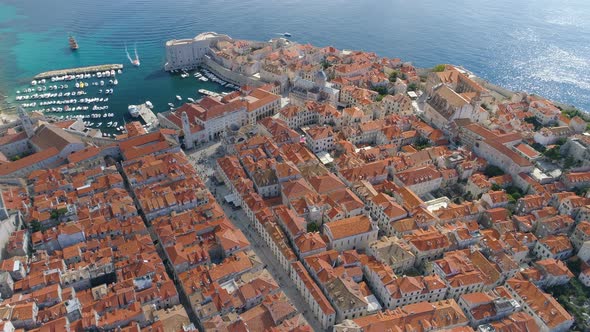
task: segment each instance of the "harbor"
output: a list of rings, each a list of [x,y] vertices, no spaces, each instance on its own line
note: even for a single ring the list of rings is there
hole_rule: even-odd
[[[48,71],[40,73],[34,76],[35,80],[41,79],[45,79],[57,76],[73,75],[100,72],[116,70],[123,70],[123,64],[103,64],[105,65],[100,65],[81,67],[64,69]]]

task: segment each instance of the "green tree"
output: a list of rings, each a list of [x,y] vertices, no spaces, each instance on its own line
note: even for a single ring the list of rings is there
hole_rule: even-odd
[[[546,151],[546,147],[539,143],[535,142],[536,143],[532,143],[531,146],[533,148],[539,152],[542,153]]]
[[[399,75],[399,72],[396,70],[395,70],[391,72],[389,76],[389,81],[391,82],[395,82],[397,79]]]
[[[375,86],[377,87],[373,87],[373,91],[375,91],[379,93],[379,94],[383,96],[388,94],[387,88],[383,86]]]
[[[418,89],[418,85],[415,83],[410,83],[407,88],[408,91],[417,91]]]
[[[423,150],[423,149],[431,146],[431,144],[429,140],[425,138],[420,136],[416,141],[414,145],[417,150]]]
[[[502,169],[494,165],[489,165],[485,167],[484,174],[489,177],[504,175],[505,173]]]
[[[319,231],[319,227],[315,222],[311,222],[307,224],[307,232],[317,232]]]
[[[553,160],[557,160],[561,158],[561,155],[559,151],[559,147],[553,147],[553,148],[546,150],[543,154],[544,156]]]
[[[440,64],[433,67],[433,71],[436,72],[441,72],[445,71],[446,67],[446,65],[444,64]]]
[[[526,117],[524,120],[524,121],[533,125],[535,130],[536,131],[540,130],[543,126],[542,123],[539,122],[536,117],[532,116],[530,117]]]
[[[39,221],[35,219],[36,220],[32,220],[30,224],[30,227],[33,233],[42,230],[42,226],[40,222]]]

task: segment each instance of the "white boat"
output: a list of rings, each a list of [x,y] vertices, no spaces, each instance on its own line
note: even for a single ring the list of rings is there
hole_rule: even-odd
[[[118,80],[116,78],[113,82],[114,85],[117,85],[118,84]]]
[[[102,79],[100,82],[101,87],[102,86],[104,86],[104,82]]]
[[[146,101],[145,104],[147,107],[151,109],[152,107],[153,109],[153,105],[150,101]]]
[[[180,101],[182,100],[182,97],[178,95],[176,95],[176,99]]]
[[[138,107],[135,105],[129,105],[128,109],[130,116],[134,117],[138,117],[140,114]]]
[[[37,84],[37,81],[33,80],[32,82],[31,80],[31,85],[33,85],[33,86]]]
[[[117,73],[120,74],[122,74],[122,70],[120,69],[118,69]]]
[[[193,103],[196,101],[194,99],[189,97],[189,98],[186,99]]]
[[[171,107],[174,107],[174,104],[170,103],[167,104]]]
[[[80,86],[80,85],[77,81],[75,84],[76,89],[77,88],[81,87]]]

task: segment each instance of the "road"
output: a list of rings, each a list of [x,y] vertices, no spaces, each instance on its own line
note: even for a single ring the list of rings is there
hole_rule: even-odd
[[[209,178],[214,172],[216,158],[220,156],[217,152],[222,143],[217,142],[197,149],[191,150],[186,152],[195,168],[208,187],[222,207],[226,215],[233,223],[237,227],[242,231],[250,242],[252,250],[257,254],[273,277],[277,282],[282,290],[289,298],[299,312],[303,314],[310,326],[316,331],[321,331],[323,330],[319,322],[313,314],[308,310],[308,306],[306,302],[300,294],[295,285],[274,255],[261,236],[256,232],[242,209],[235,211],[222,199],[230,192],[226,185],[215,186]]]

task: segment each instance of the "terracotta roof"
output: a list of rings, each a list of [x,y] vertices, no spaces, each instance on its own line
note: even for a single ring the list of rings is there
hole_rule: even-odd
[[[59,154],[59,150],[55,147],[49,147],[49,148],[12,162],[0,164],[0,176],[4,176],[9,175],[21,169],[29,167],[42,161],[46,160]]]
[[[339,220],[324,224],[324,226],[330,233],[333,240],[343,239],[344,238],[370,232],[374,230],[370,220],[367,216],[363,215],[357,216]]]

